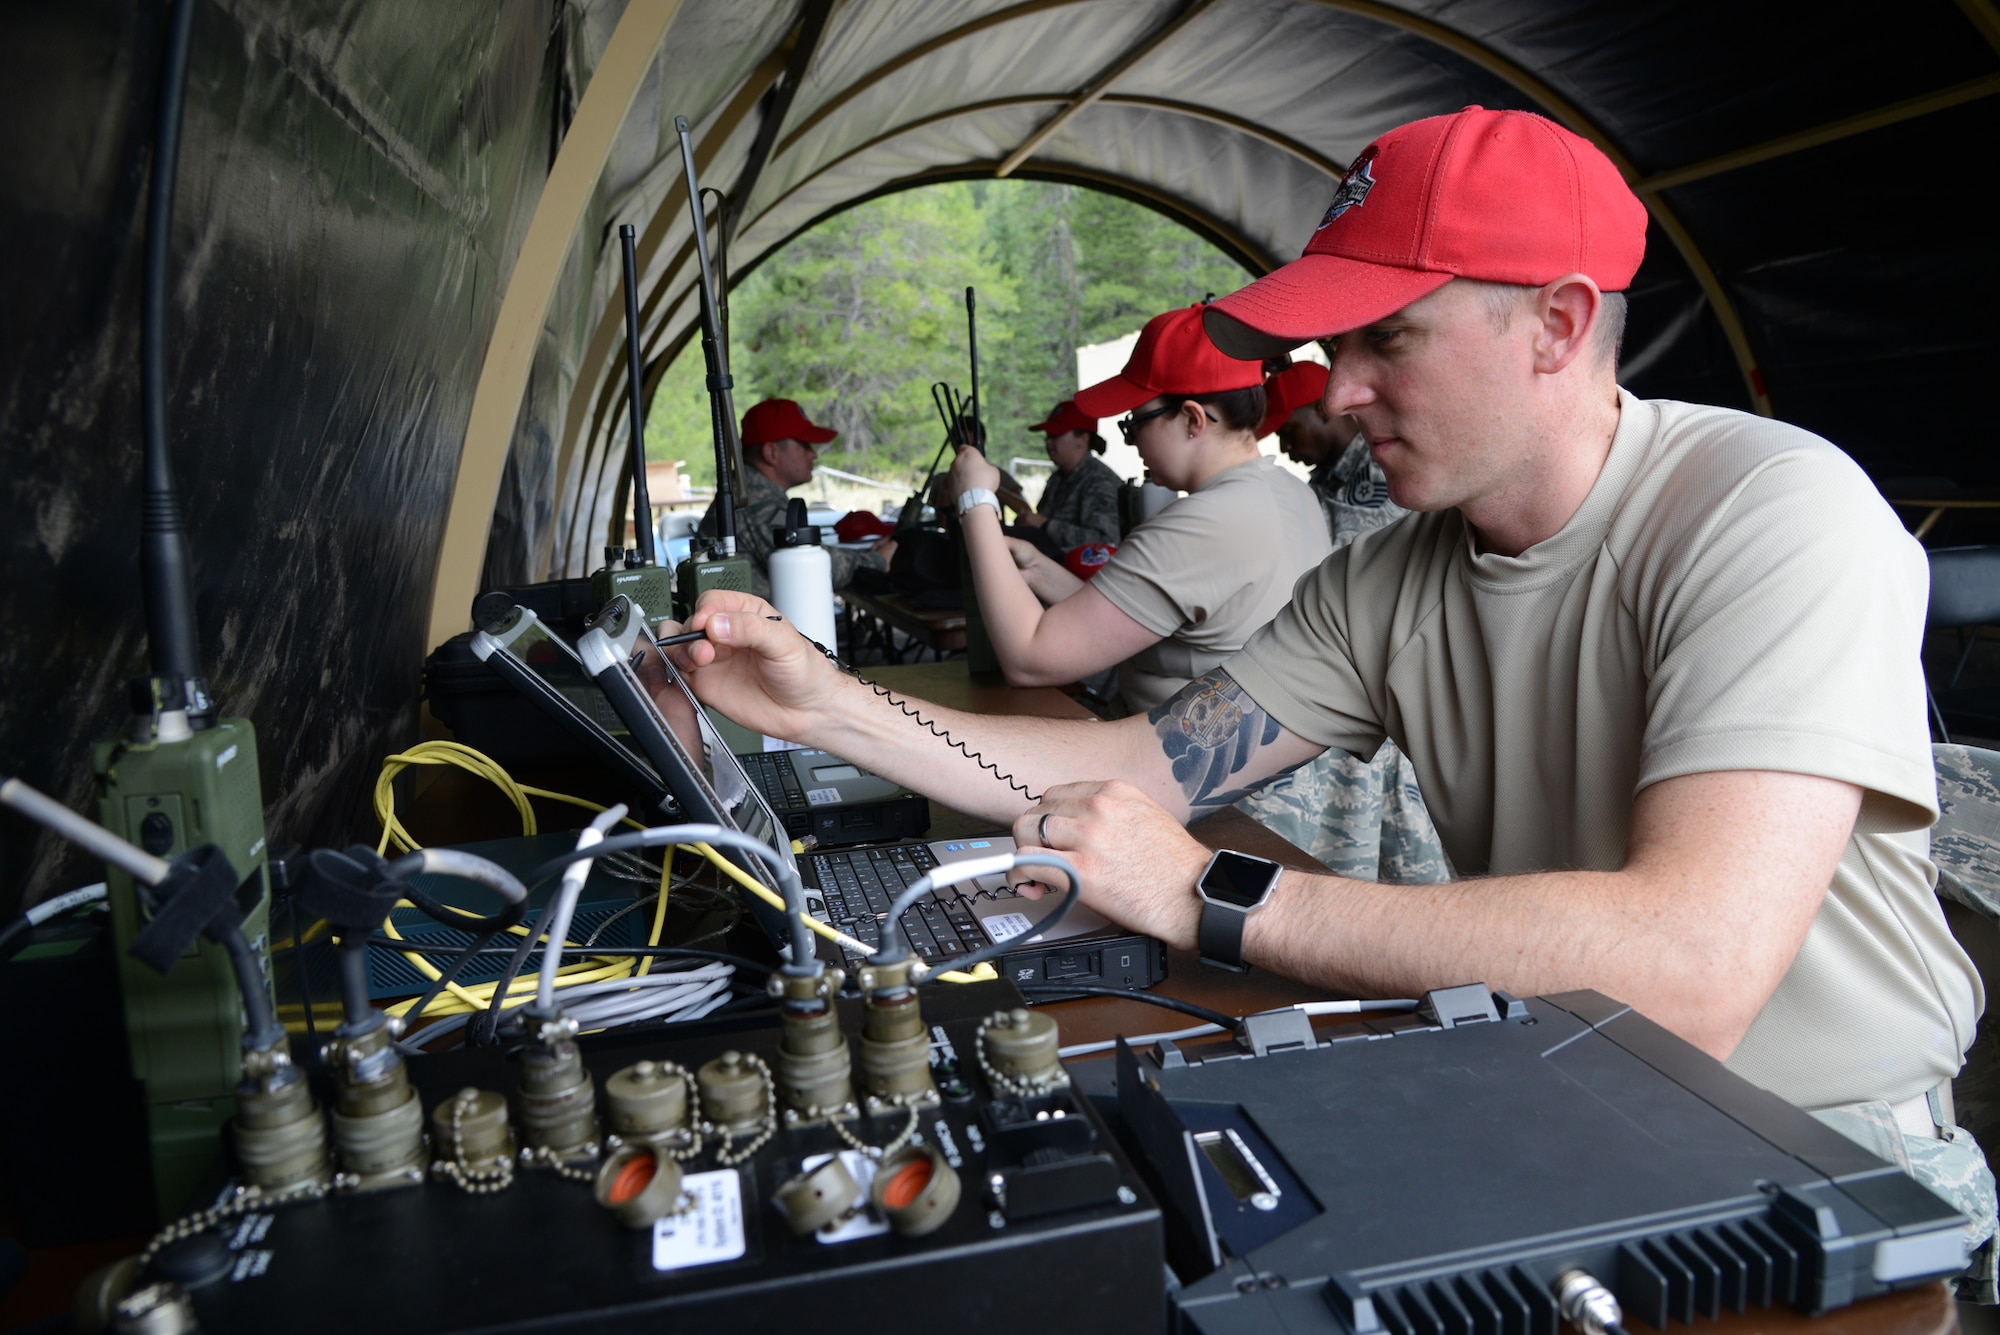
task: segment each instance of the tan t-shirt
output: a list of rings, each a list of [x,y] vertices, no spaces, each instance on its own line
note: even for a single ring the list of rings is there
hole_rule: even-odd
[[[1477,553],[1458,511],[1416,515],[1360,538],[1301,582],[1293,604],[1225,666],[1260,706],[1301,737],[1369,756],[1386,733],[1409,755],[1452,864],[1464,875],[1622,866],[1635,793],[1664,778],[1711,771],[1766,770],[1833,777],[1866,790],[1856,830],[1800,953],[1728,1063],[1736,1072],[1806,1108],[1912,1096],[1957,1072],[1985,999],[1977,976],[1946,928],[1933,893],[1927,829],[1937,812],[1919,653],[1927,595],[1926,558],[1858,467],[1834,447],[1798,428],[1728,410],[1621,395],[1621,418],[1604,472],[1562,531],[1515,558]]]
[[[1146,629],[1166,638],[1126,660],[1119,668],[1119,696],[1132,713],[1149,710],[1237,651],[1286,604],[1294,583],[1332,550],[1317,499],[1308,486],[1261,456],[1218,473],[1197,490],[1167,506],[1128,535],[1091,583],[1106,599]]]

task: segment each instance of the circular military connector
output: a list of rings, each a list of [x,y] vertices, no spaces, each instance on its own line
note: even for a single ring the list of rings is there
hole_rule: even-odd
[[[521,1056],[518,1102],[522,1137],[529,1146],[565,1157],[583,1154],[599,1140],[595,1087],[574,1043],[562,1043],[553,1047],[531,1046]]]
[[[709,1120],[725,1127],[735,1135],[756,1130],[762,1123],[768,1103],[769,1093],[764,1073],[733,1049],[698,1068],[696,1078],[702,1107]]]
[[[422,1105],[415,1091],[404,1086],[405,1099],[381,1111],[350,1116],[337,1107],[328,1112],[343,1168],[369,1188],[422,1181],[424,1157]]]
[[[237,1116],[231,1121],[232,1141],[246,1181],[265,1190],[279,1190],[315,1180],[325,1182],[330,1176],[326,1123],[304,1080],[299,1078],[274,1090],[239,1093]]]
[[[78,1288],[73,1309],[73,1325],[85,1335],[98,1335],[110,1329],[117,1304],[133,1291],[143,1271],[139,1256],[129,1256],[90,1273]]]
[[[432,1113],[434,1144],[441,1159],[462,1160],[471,1169],[486,1169],[513,1158],[515,1147],[505,1098],[498,1093],[468,1087],[435,1106]]]
[[[844,1217],[862,1196],[862,1189],[839,1157],[835,1155],[813,1168],[795,1175],[778,1188],[773,1199],[795,1235],[806,1236]]]
[[[623,1146],[608,1158],[596,1176],[594,1197],[628,1228],[643,1229],[677,1210],[682,1202],[682,1170],[680,1164],[653,1143],[636,1143]]]
[[[1059,1036],[1056,1023],[1047,1015],[1018,1007],[990,1016],[979,1032],[983,1057],[993,1071],[1012,1082],[1044,1085],[1061,1082],[1063,1074],[1058,1055]]]
[[[627,1139],[653,1138],[687,1130],[689,1117],[686,1079],[677,1066],[650,1061],[641,1061],[618,1071],[605,1080],[604,1091],[607,1122],[611,1131]]]
[[[899,1235],[922,1236],[939,1228],[950,1218],[961,1197],[960,1177],[933,1146],[907,1146],[884,1159],[871,1183],[871,1203]]]

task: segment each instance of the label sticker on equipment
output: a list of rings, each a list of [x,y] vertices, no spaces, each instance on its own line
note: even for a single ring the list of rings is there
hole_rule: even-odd
[[[822,1228],[814,1235],[821,1244],[835,1244],[884,1234],[890,1231],[890,1225],[865,1206],[862,1210],[835,1226]],[[875,1159],[856,1151],[844,1149],[839,1152],[839,1159],[861,1189],[863,1203],[867,1200],[869,1189],[878,1164]],[[810,1171],[834,1156],[827,1154],[810,1155],[802,1161],[801,1171]]]
[[[667,1271],[737,1259],[745,1255],[746,1243],[740,1176],[734,1168],[688,1175],[683,1181],[684,1190],[695,1199],[688,1211],[655,1221],[652,1264],[657,1271]]]
[[[1034,922],[1025,914],[1017,913],[994,914],[982,919],[981,924],[994,942],[1005,941],[1027,933],[1033,928]]]
[[[810,805],[838,804],[841,800],[841,794],[839,789],[835,788],[808,789],[806,794]]]
[[[808,749],[801,743],[787,741],[781,738],[773,737],[767,735],[764,739],[763,749],[766,753]]]

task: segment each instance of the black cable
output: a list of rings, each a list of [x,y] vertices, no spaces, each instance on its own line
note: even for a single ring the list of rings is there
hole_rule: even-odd
[[[514,949],[507,965],[498,980],[486,1011],[467,1026],[466,1043],[490,1044],[495,1041],[505,998],[509,993],[527,958],[531,954],[555,905],[557,897],[551,896],[529,925],[526,934]],[[592,848],[602,848],[604,844],[618,842],[614,839],[600,842]]]
[[[313,1054],[316,1062],[320,1045],[317,1036],[314,1002],[309,980],[303,942],[298,919],[297,899],[295,894],[287,893],[286,900],[291,932],[291,949],[299,990],[303,1005],[308,1051]]]
[[[441,925],[470,932],[501,932],[518,924],[525,911],[526,902],[505,905],[499,914],[482,917],[443,903],[432,897],[409,881],[402,880],[399,888],[412,905]]]
[[[473,941],[462,949],[403,1018],[406,1032],[413,1031],[416,1022],[428,1007],[458,976],[473,959],[486,952],[485,947],[498,933],[498,929],[476,935]],[[385,944],[390,939],[372,935],[367,942],[372,946]]]
[[[230,958],[244,1006],[246,1044],[257,1050],[264,1050],[284,1041],[285,1031],[276,1023],[274,1007],[265,985],[263,963],[252,950],[239,927],[232,927],[221,941]]]
[[[1225,1030],[1233,1030],[1239,1022],[1237,1018],[1198,1004],[1167,996],[1097,984],[1052,983],[1026,983],[1018,985],[1018,990],[1026,997],[1042,996],[1055,999],[1072,994],[1116,997],[1169,1009],[1217,1025]]]

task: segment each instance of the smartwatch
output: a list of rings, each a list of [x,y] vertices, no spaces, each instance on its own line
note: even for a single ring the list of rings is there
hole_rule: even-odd
[[[1239,973],[1246,972],[1249,966],[1242,961],[1242,940],[1246,918],[1269,900],[1283,869],[1276,862],[1228,850],[1219,850],[1214,854],[1197,882],[1196,891],[1203,904],[1198,929],[1198,951],[1203,964]]]
[[[981,505],[992,507],[996,514],[1000,515],[1000,503],[995,492],[987,488],[971,487],[961,492],[957,499],[957,513],[962,517],[968,514],[971,509]]]

